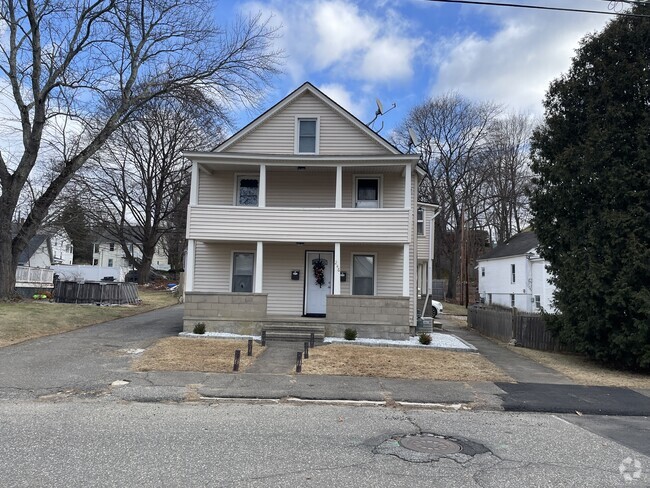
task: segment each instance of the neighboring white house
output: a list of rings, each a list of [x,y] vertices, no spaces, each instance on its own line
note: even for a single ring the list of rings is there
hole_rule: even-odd
[[[73,256],[73,248],[72,243],[66,231],[62,229],[60,230],[44,230],[31,239],[24,251],[20,254],[18,264],[24,266],[42,268],[47,268],[54,264],[72,264]]]
[[[98,235],[93,242],[93,266],[116,268],[132,269],[133,267],[127,258],[119,242]],[[162,244],[158,244],[155,249],[155,253],[152,260],[152,268],[161,271],[166,271],[170,269],[169,260],[163,248]],[[140,249],[133,243],[129,243],[129,250],[136,259],[139,260],[143,257]]]
[[[357,329],[359,336],[406,338],[416,323],[417,261],[416,217],[419,155],[405,155],[312,85],[307,82],[212,151],[185,153],[193,162],[190,201],[188,212],[184,327],[189,330],[200,321],[210,330],[252,333],[274,324],[322,324],[327,334],[341,335],[346,327]]]
[[[506,242],[495,247],[478,259],[479,294],[483,303],[515,308],[527,312],[538,312],[542,309],[551,312],[555,311],[552,304],[555,287],[549,281],[549,274],[546,268],[546,261],[541,258],[537,251],[539,243],[534,232],[530,231],[524,231],[514,236]]]

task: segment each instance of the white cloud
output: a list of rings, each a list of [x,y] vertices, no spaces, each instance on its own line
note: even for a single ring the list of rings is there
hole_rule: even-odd
[[[246,5],[247,11],[260,11],[274,16],[281,28],[280,46],[286,54],[286,69],[296,84],[304,80],[305,73],[326,72],[341,80],[353,80],[373,84],[409,80],[413,75],[413,63],[416,50],[422,43],[422,39],[404,34],[410,30],[404,28],[406,20],[390,9],[372,14],[363,10],[350,0],[318,0],[311,2],[303,2],[296,0],[273,0],[265,3],[251,2]]]
[[[434,49],[431,60],[439,74],[431,92],[433,96],[452,90],[474,99],[495,101],[517,110],[523,110],[538,115],[542,112],[542,100],[550,82],[569,69],[572,57],[580,39],[586,34],[602,28],[608,20],[607,16],[580,14],[536,12],[499,9],[489,11],[500,24],[499,30],[487,38],[473,33],[466,36],[443,39]],[[571,7],[581,6],[577,3]]]
[[[364,116],[364,105],[354,101],[351,94],[343,85],[336,83],[320,85],[319,89],[336,102],[354,115],[359,118]]]

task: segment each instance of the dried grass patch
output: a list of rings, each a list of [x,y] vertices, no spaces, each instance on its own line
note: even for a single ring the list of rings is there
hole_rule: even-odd
[[[130,316],[177,304],[178,300],[169,292],[149,290],[141,287],[138,294],[143,303],[139,305],[113,306],[102,306],[53,303],[28,299],[14,303],[0,303],[0,347],[18,343],[36,338],[66,332],[83,327]]]
[[[443,351],[413,348],[377,347],[330,344],[310,350],[310,356],[303,364],[303,374],[363,376],[377,377],[458,381],[514,381],[506,373],[479,354],[475,353]]]
[[[650,389],[650,375],[616,370],[607,368],[583,357],[574,355],[533,350],[519,347],[508,346],[509,349],[515,352],[563,374],[578,384],[597,386],[613,386],[633,388]]]
[[[135,371],[185,371],[208,372],[232,372],[235,349],[241,350],[240,371],[244,371],[253,363],[255,359],[265,348],[254,342],[252,358],[247,356],[247,340],[228,340],[172,337],[159,340],[144,352],[141,357],[134,361],[132,366]]]

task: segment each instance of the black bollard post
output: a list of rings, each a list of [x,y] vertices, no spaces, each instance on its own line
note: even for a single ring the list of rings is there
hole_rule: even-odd
[[[235,352],[233,370],[235,372],[239,371],[240,359],[241,352],[240,350],[236,350]]]
[[[248,343],[247,356],[252,356],[253,346],[253,340],[249,338]]]
[[[310,335],[310,348],[314,348],[315,346],[315,334],[312,332]]]
[[[266,344],[266,332],[264,329],[261,334],[261,345],[264,347]]]
[[[303,355],[304,359],[308,359],[309,357],[309,344],[308,342],[304,342],[304,353]]]
[[[302,369],[302,352],[298,351],[300,352],[297,352],[296,363],[296,373],[301,373]]]

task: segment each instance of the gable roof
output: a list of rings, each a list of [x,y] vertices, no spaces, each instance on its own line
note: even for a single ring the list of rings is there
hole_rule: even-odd
[[[512,237],[507,241],[495,247],[477,259],[476,261],[522,255],[527,254],[538,247],[539,242],[535,233],[531,231],[524,231]]]
[[[29,242],[25,249],[21,253],[18,260],[19,264],[28,262],[31,258],[42,245],[48,238],[48,236],[40,234],[33,237]]]
[[[215,147],[213,151],[218,152],[222,152],[243,138],[305,93],[310,93],[341,116],[354,125],[364,133],[369,136],[391,153],[397,155],[403,154],[401,151],[381,136],[366,126],[364,123],[309,82],[305,83],[274,105],[222,143]]]

